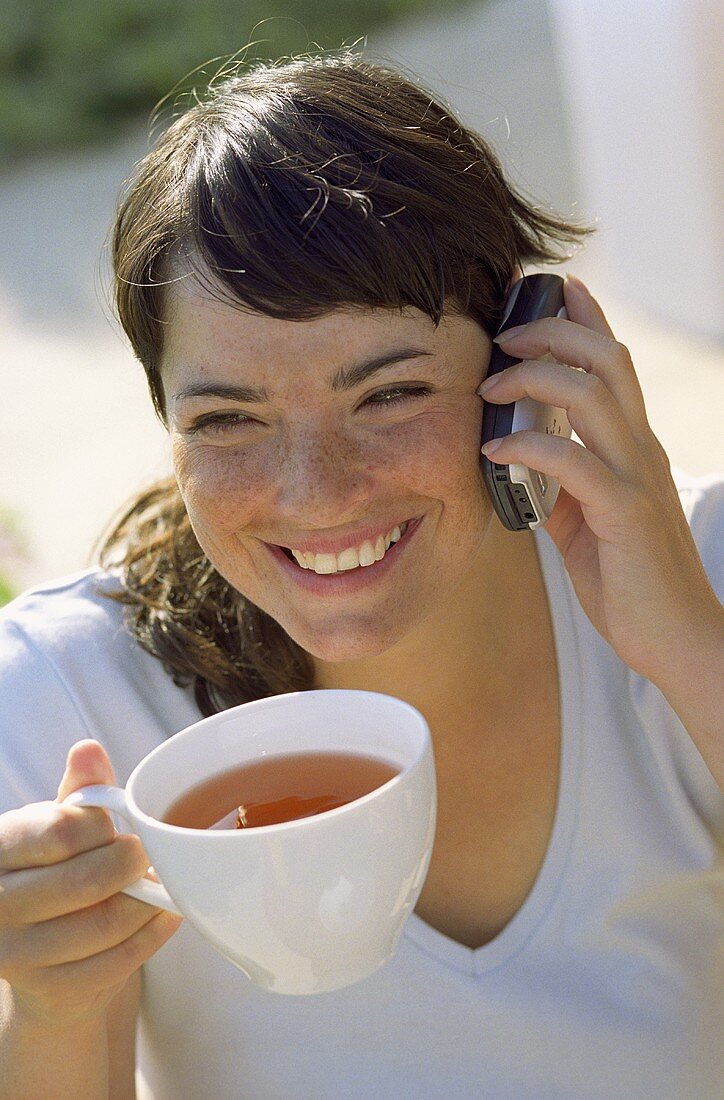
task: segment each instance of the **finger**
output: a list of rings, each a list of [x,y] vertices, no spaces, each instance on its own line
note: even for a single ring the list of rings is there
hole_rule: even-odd
[[[0,923],[5,926],[44,921],[95,904],[116,893],[143,875],[149,863],[138,837],[130,835],[116,835],[110,844],[84,853],[62,863],[17,871],[0,879]]]
[[[90,957],[123,942],[142,928],[159,910],[118,892],[98,904],[46,921],[5,932],[0,941],[0,973],[12,983],[14,977],[37,968],[58,965]]]
[[[180,926],[181,918],[164,911],[157,911],[146,924],[124,941],[102,952],[87,958],[41,969],[36,973],[34,985],[37,989],[42,988],[44,1000],[54,999],[58,1006],[67,1006],[69,1000],[78,1003],[125,982],[144,963],[158,951]]]
[[[100,809],[75,807],[60,805],[56,802],[41,802],[4,813],[0,819],[0,874],[27,868],[46,866],[64,862],[74,856],[110,844],[116,834],[108,813]]]
[[[618,403],[600,378],[557,362],[547,361],[523,360],[491,378],[479,391],[486,401],[493,403],[510,403],[529,397],[544,404],[565,409],[571,426],[585,446],[616,472],[632,474],[638,469],[639,455],[637,443]]]
[[[616,339],[600,305],[582,281],[569,273],[566,276],[563,287],[566,310],[569,319],[579,324],[611,339]]]
[[[578,533],[584,521],[580,502],[576,499],[561,486],[555,505],[546,525],[547,532],[565,559],[566,552],[571,541]]]
[[[605,384],[623,410],[629,423],[637,430],[648,424],[643,396],[628,350],[608,335],[594,331],[572,320],[550,317],[531,322],[510,335],[503,333],[495,338],[507,354],[522,359],[541,359],[550,354],[558,362],[579,368],[600,378]]]
[[[530,431],[521,431],[484,445],[482,451],[496,463],[504,464],[521,463],[532,469],[556,478],[564,489],[580,503],[584,517],[589,525],[597,514],[610,512],[621,486],[621,481],[597,456],[571,439]]]
[[[109,757],[98,741],[87,739],[75,743],[69,751],[65,771],[60,783],[57,794],[57,799],[60,803],[70,794],[84,786],[95,785],[115,785],[115,776]]]

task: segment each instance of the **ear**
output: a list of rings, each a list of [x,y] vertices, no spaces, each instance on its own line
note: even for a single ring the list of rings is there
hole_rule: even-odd
[[[523,272],[522,267],[516,266],[511,276],[506,292],[506,296],[509,294],[513,287],[523,276]]]

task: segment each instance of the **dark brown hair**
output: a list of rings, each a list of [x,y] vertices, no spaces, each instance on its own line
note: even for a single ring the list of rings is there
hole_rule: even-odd
[[[438,323],[445,309],[465,312],[493,336],[500,320],[507,286],[517,265],[560,262],[590,229],[568,223],[528,201],[505,180],[498,159],[482,138],[463,127],[443,104],[400,73],[348,52],[256,65],[210,88],[206,96],[175,121],[141,162],[119,211],[113,238],[117,314],[146,373],[156,413],[165,418],[159,368],[164,336],[165,295],[173,279],[193,277],[222,299],[281,319],[311,319],[340,306],[417,307]],[[130,624],[139,643],[161,659],[179,682],[193,682],[204,709],[312,686],[312,661],[274,622],[221,579],[199,548],[174,481],[151,488],[135,500],[104,542],[101,561],[120,565]]]

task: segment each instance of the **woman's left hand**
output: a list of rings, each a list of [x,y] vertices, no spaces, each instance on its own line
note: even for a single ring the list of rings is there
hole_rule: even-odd
[[[571,425],[581,442],[531,431],[517,432],[499,441],[493,457],[496,464],[518,462],[557,478],[562,488],[546,529],[561,553],[581,605],[594,625],[626,664],[667,692],[667,686],[680,680],[683,654],[705,653],[709,662],[721,633],[721,608],[707,578],[679,500],[666,455],[648,422],[642,392],[627,348],[616,341],[599,305],[581,282],[569,276],[563,286],[568,317],[540,319],[497,340],[507,353],[523,360],[495,377],[492,386],[478,390],[487,402],[508,403],[526,397],[566,409]],[[549,353],[557,362],[540,360]],[[486,456],[494,451],[488,443]]]

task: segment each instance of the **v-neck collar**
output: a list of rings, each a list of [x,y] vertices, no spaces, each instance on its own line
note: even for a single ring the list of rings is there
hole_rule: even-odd
[[[581,663],[574,620],[574,594],[557,550],[545,532],[535,531],[535,541],[551,613],[558,668],[561,721],[561,740],[557,805],[548,848],[531,891],[515,915],[494,939],[477,949],[471,949],[436,930],[413,912],[406,924],[403,935],[420,950],[452,968],[473,976],[485,973],[503,964],[525,946],[549,912],[559,887],[570,848],[576,822],[582,755],[583,724],[582,720]]]

